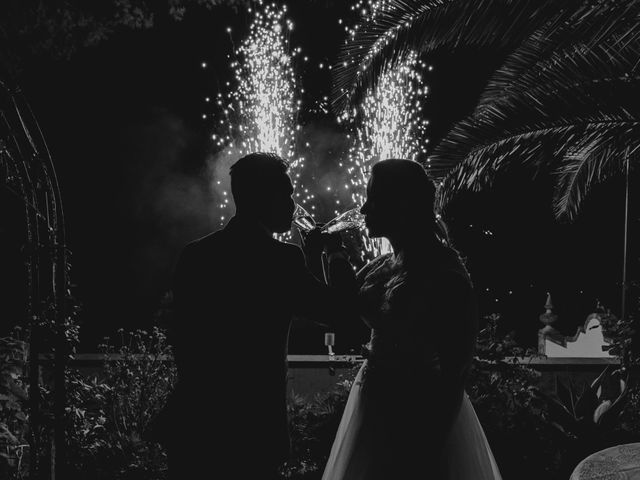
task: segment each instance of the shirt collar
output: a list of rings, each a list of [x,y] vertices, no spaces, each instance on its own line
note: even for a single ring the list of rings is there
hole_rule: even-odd
[[[236,215],[230,219],[224,229],[238,230],[241,231],[245,234],[260,237],[273,238],[271,234],[263,224],[255,220]]]

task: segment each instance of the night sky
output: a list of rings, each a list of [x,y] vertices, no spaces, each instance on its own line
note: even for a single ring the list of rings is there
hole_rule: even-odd
[[[182,245],[217,228],[213,206],[217,201],[206,168],[216,152],[211,138],[215,123],[214,111],[204,98],[216,96],[232,78],[228,57],[234,48],[226,28],[231,25],[233,42],[237,47],[249,22],[249,16],[221,7],[211,11],[190,9],[183,21],[157,25],[150,30],[118,33],[98,46],[81,50],[69,61],[49,62],[27,70],[21,83],[43,130],[58,171],[66,216],[74,290],[83,307],[81,315],[83,350],[93,350],[101,338],[120,328],[145,328],[153,324],[153,315],[168,284],[175,259]],[[446,213],[455,243],[465,257],[481,299],[482,313],[502,313],[501,329],[516,330],[520,342],[534,346],[547,291],[551,292],[560,320],[557,328],[569,334],[594,310],[597,297],[616,314],[620,311],[624,205],[624,179],[620,175],[593,189],[574,224],[559,223],[552,217],[550,175],[515,168],[499,175],[492,190],[459,196]],[[331,73],[318,63],[333,63],[345,33],[337,19],[350,16],[344,2],[318,1],[290,2],[289,17],[296,23],[290,39],[293,47],[299,46],[310,61],[298,63],[297,74],[305,90],[301,120],[310,147],[305,154],[318,183],[336,164],[346,145],[345,133],[332,116],[316,109],[318,100],[331,93]],[[431,91],[423,111],[430,120],[429,139],[434,145],[457,120],[470,113],[490,73],[503,57],[500,51],[468,51],[452,54],[443,51],[424,59],[435,68],[425,77]],[[637,201],[638,169],[631,177],[631,214],[629,245],[629,279],[638,279],[639,270],[637,239],[640,226],[640,205]],[[291,336],[292,353],[322,352],[322,336],[309,326]],[[319,207],[318,219],[326,220],[333,215]],[[337,353],[348,349],[337,338]]]

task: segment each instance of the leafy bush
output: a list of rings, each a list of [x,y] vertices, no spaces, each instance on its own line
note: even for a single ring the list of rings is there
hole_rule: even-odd
[[[560,444],[566,453],[558,474],[563,477],[568,477],[579,462],[587,456],[599,450],[627,442],[629,436],[622,428],[620,413],[626,402],[628,390],[628,376],[622,377],[619,372],[608,367],[590,384],[577,385],[572,381],[565,385],[556,379],[556,393],[547,397],[550,424],[554,426],[562,435]]]
[[[0,338],[0,478],[17,479],[26,478],[29,445],[28,440],[29,430],[27,412],[28,391],[25,379],[28,353],[26,342],[20,340],[20,328],[16,327],[13,337],[5,338]]]
[[[88,380],[77,371],[69,370],[67,379],[68,385],[67,431],[69,458],[73,460],[73,469],[80,478],[105,479],[158,479],[166,477],[166,455],[160,446],[143,440],[150,421],[164,405],[176,379],[175,365],[167,357],[171,352],[164,333],[158,328],[154,328],[150,333],[142,330],[129,333],[120,330],[120,345],[103,344],[102,348],[105,355],[103,378],[95,376]],[[113,354],[118,354],[120,358],[114,359]]]
[[[476,354],[467,389],[477,414],[480,419],[504,478],[536,478],[555,479],[566,478],[577,461],[601,446],[595,439],[606,438],[608,442],[626,443],[640,439],[640,389],[630,381],[616,391],[606,382],[625,380],[624,374],[637,366],[637,358],[628,354],[620,372],[607,373],[591,386],[584,387],[558,384],[556,396],[546,396],[539,391],[540,373],[517,362],[516,357],[536,354],[516,346],[511,335],[497,335],[498,314],[486,317],[487,325],[479,334]],[[121,330],[117,345],[106,343],[102,345],[105,361],[100,375],[88,376],[75,369],[67,370],[67,435],[69,454],[76,478],[161,480],[166,477],[166,455],[159,445],[143,440],[150,421],[163,405],[176,380],[175,365],[165,357],[172,354],[162,330],[155,328],[150,332],[139,330],[129,334]],[[311,480],[320,478],[344,409],[356,370],[342,377],[333,389],[309,400],[293,395],[289,401],[292,448],[292,459],[283,468],[283,477],[296,480]],[[23,377],[27,360],[26,343],[16,339],[1,339],[0,344],[0,477],[15,480],[25,478],[28,471],[26,448],[28,436],[27,391]],[[631,321],[621,322],[611,316],[605,318],[615,351],[628,351]],[[42,428],[51,428],[52,393],[42,385]],[[42,458],[48,455],[42,443]],[[71,329],[70,345],[76,336]],[[584,414],[581,405],[589,406]],[[584,432],[600,432],[591,436]]]
[[[547,421],[548,415],[545,401],[538,388],[540,373],[519,363],[517,357],[538,355],[534,351],[520,347],[514,342],[512,333],[502,337],[498,332],[499,314],[485,316],[486,326],[478,335],[476,353],[467,387],[467,391],[484,430],[503,477],[508,478],[530,479],[553,478],[561,461],[562,450],[557,448],[560,436]]]
[[[577,464],[587,456],[600,450],[621,444],[640,441],[640,418],[637,413],[639,393],[637,381],[631,374],[639,365],[638,359],[632,348],[634,333],[633,326],[634,318],[617,319],[610,311],[600,310],[601,323],[606,335],[612,341],[609,352],[622,360],[620,367],[607,366],[596,379],[589,383],[577,383],[571,379],[565,382],[561,381],[556,377],[555,394],[544,395],[547,422],[557,430],[559,437],[556,441],[557,448],[563,452],[563,461],[558,465],[557,478],[568,478]]]
[[[292,395],[289,399],[288,405],[292,450],[291,460],[283,467],[283,476],[288,479],[303,480],[320,479],[332,446],[357,370],[357,368],[343,377],[330,391],[318,394],[310,401],[298,395]]]
[[[607,336],[611,341],[610,353],[622,359],[618,374],[623,375],[629,375],[629,381],[627,397],[620,416],[620,428],[625,432],[635,441],[640,441],[640,385],[638,381],[638,373],[640,369],[640,344],[638,334],[638,322],[640,318],[640,283],[631,281],[631,288],[635,301],[635,313],[619,320],[609,312],[602,317],[602,324]]]

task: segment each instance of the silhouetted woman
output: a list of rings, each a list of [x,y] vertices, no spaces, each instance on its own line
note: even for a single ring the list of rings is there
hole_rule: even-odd
[[[464,383],[471,363],[477,332],[477,315],[476,302],[470,278],[457,252],[450,245],[445,226],[434,214],[435,187],[420,164],[407,160],[391,159],[375,163],[367,189],[367,199],[361,210],[365,217],[370,237],[386,237],[393,247],[393,253],[378,256],[357,274],[360,286],[358,302],[361,316],[371,329],[370,354],[355,379],[322,480],[363,480],[394,479],[493,480],[501,478],[481,427],[464,390]]]

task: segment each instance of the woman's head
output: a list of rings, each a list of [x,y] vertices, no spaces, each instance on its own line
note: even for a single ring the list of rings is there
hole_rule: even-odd
[[[426,230],[436,233],[436,225],[434,209],[435,187],[422,166],[418,163],[410,160],[398,159],[387,159],[374,164],[369,182],[367,186],[367,199],[360,211],[365,215],[367,228],[371,237],[386,237],[392,239],[407,236],[418,230]]]

